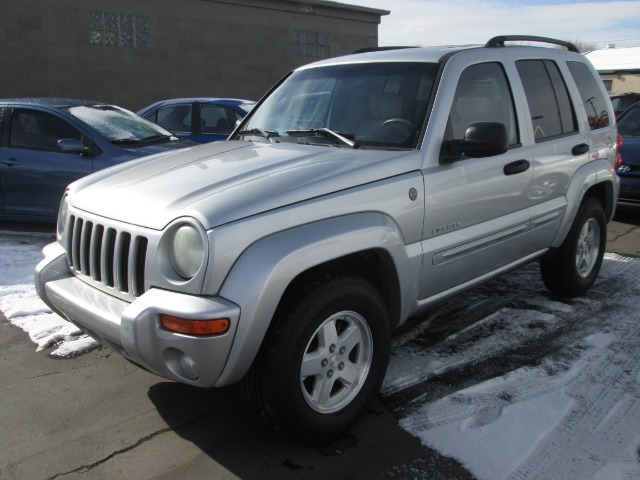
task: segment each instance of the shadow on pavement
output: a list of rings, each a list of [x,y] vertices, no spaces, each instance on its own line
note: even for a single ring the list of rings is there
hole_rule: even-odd
[[[470,479],[474,478],[456,462],[422,446],[418,440],[402,430],[391,415],[377,401],[354,429],[344,437],[326,446],[309,446],[282,438],[267,426],[256,420],[244,403],[240,386],[206,390],[170,382],[162,382],[151,387],[148,394],[163,419],[176,434],[195,445],[210,458],[233,474],[244,479],[277,479],[298,478],[313,479],[430,478],[434,475],[443,479]]]

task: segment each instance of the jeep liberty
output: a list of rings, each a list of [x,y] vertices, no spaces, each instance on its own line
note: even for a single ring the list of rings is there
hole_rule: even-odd
[[[250,406],[280,433],[309,442],[327,441],[341,435],[357,421],[379,389],[389,360],[391,333],[407,319],[439,301],[533,260],[539,260],[543,282],[552,292],[569,297],[580,295],[593,285],[603,260],[607,223],[614,214],[619,185],[615,170],[618,143],[614,112],[602,82],[588,60],[570,43],[539,37],[501,35],[478,47],[388,49],[328,59],[299,68],[280,81],[238,125],[229,140],[139,159],[90,175],[70,185],[61,203],[56,242],[47,246],[36,270],[37,291],[50,308],[132,362],[161,376],[198,387],[219,387],[242,381]],[[523,44],[542,41],[546,47]]]

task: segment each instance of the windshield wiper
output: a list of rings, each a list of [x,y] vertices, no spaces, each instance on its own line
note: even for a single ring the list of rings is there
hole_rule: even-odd
[[[349,146],[352,148],[357,149],[361,146],[359,143],[346,137],[345,134],[341,134],[333,131],[327,128],[317,128],[315,129],[309,129],[289,130],[285,133],[292,134],[319,134],[336,139]]]
[[[276,131],[267,130],[258,128],[253,128],[246,130],[241,130],[237,135],[256,135],[261,136],[265,138],[271,142],[271,137],[278,137],[279,133]]]
[[[153,135],[139,140],[141,144],[142,143],[155,143],[157,142],[170,140],[175,137],[172,136],[174,135],[156,134],[158,135]]]

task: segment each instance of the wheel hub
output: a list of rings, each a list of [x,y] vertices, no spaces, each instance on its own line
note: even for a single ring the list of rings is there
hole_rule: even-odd
[[[361,389],[371,366],[373,346],[373,339],[369,326],[363,317],[354,312],[341,312],[326,319],[318,328],[310,340],[303,358],[300,373],[301,389],[306,402],[314,410],[321,413],[331,413],[342,409],[352,401]]]

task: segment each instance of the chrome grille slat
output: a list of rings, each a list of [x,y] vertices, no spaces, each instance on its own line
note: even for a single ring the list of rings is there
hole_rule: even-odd
[[[68,235],[66,240],[68,264],[73,272],[87,281],[96,283],[125,295],[139,296],[145,291],[144,278],[146,255],[148,241],[146,237],[117,228],[81,218],[74,215],[71,219]]]

